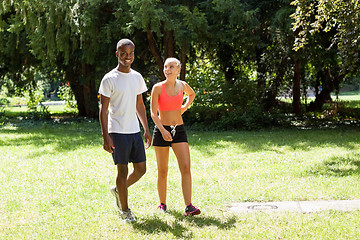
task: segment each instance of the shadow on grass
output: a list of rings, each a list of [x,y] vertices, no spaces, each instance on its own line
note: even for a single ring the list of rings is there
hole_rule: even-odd
[[[225,220],[224,220],[211,216],[200,215],[196,216],[190,216],[184,217],[183,212],[177,211],[167,211],[167,214],[173,217],[171,221],[168,219],[163,219],[158,216],[154,216],[150,218],[142,219],[140,221],[133,223],[134,230],[135,229],[148,234],[157,234],[163,232],[169,232],[177,238],[192,238],[193,234],[191,231],[190,227],[203,228],[201,227],[213,226],[224,230],[234,228],[237,220],[236,216],[233,216]],[[185,222],[182,224],[180,223]]]
[[[34,145],[37,150],[28,155],[29,158],[37,157],[42,155],[46,152],[49,153],[49,151],[46,147],[51,144],[53,153],[60,152],[66,152],[90,145],[96,145],[101,146],[101,138],[100,140],[101,133],[97,122],[75,122],[55,123],[43,121],[44,122],[36,121],[28,121],[24,123],[15,125],[14,127],[9,129],[0,128],[0,134],[11,135],[15,136],[5,139],[0,139],[0,146],[17,146],[19,147],[29,145]]]
[[[335,146],[340,146],[349,150],[357,149],[357,144],[360,139],[360,129],[351,129],[353,130],[341,129],[336,130],[331,129],[303,130],[292,129],[290,130],[275,130],[251,132],[252,131],[226,132],[220,132],[217,134],[213,132],[207,132],[188,134],[189,144],[192,148],[200,151],[206,156],[213,156],[218,151],[226,150],[230,145],[235,146],[243,152],[249,153],[265,151],[270,151],[280,153],[286,149],[285,151],[292,150],[311,151],[312,148],[332,145]]]
[[[360,154],[353,154],[349,156],[336,156],[315,165],[311,167],[311,170],[309,171],[311,174],[320,175],[337,176],[341,177],[355,175],[360,175]]]
[[[190,148],[200,152],[205,156],[213,156],[220,151],[228,151],[229,146],[242,153],[249,153],[265,151],[269,151],[281,154],[285,151],[310,151],[315,147],[320,148],[324,146],[340,146],[352,151],[358,149],[358,143],[360,140],[360,130],[356,129],[349,130],[345,129],[303,130],[273,130],[250,132],[252,131],[224,132],[197,132],[189,131],[188,135]],[[102,143],[100,125],[97,121],[91,121],[87,119],[64,119],[57,121],[38,121],[26,120],[10,124],[14,127],[8,127],[0,126],[0,134],[4,134],[6,138],[0,138],[0,145],[5,147],[29,145],[35,145],[37,151],[33,152],[30,158],[40,156],[45,152],[50,151],[46,147],[51,144],[51,151],[55,152],[65,152],[74,150],[91,145],[96,145],[100,150]]]

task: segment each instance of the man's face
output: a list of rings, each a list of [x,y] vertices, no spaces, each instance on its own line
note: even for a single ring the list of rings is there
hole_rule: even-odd
[[[122,45],[118,50],[116,53],[117,53],[118,63],[124,67],[130,67],[134,60],[134,51],[135,47],[132,45]]]

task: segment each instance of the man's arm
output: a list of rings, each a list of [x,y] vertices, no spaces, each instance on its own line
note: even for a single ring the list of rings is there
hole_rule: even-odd
[[[99,118],[101,126],[103,139],[103,148],[110,153],[113,153],[113,149],[115,148],[112,140],[108,132],[108,108],[110,100],[110,98],[102,95],[100,95],[100,103]]]
[[[151,137],[148,125],[146,113],[146,109],[144,104],[142,94],[138,94],[140,95],[137,95],[136,110],[137,114],[142,125],[144,130],[144,137],[146,142],[145,146],[147,150],[150,147],[151,143]]]

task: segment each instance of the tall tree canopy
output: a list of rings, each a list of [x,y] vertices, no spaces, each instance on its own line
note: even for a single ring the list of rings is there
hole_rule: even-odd
[[[294,30],[299,32],[295,42],[295,50],[303,47],[308,43],[310,36],[320,31],[329,32],[332,34],[330,44],[326,47],[331,48],[336,47],[342,62],[342,67],[345,72],[350,72],[356,70],[357,66],[359,66],[360,40],[360,4],[358,0],[295,0],[291,3],[296,6],[296,11],[293,15],[295,22],[293,28]]]
[[[48,74],[58,71],[74,92],[80,116],[97,117],[98,109],[97,88],[103,75],[116,65],[115,50],[116,43],[120,38],[129,37],[136,43],[136,60],[133,67],[140,71],[152,84],[164,78],[162,69],[165,58],[175,56],[182,61],[181,79],[189,78],[198,88],[200,99],[205,99],[214,108],[220,106],[225,113],[244,112],[253,106],[268,111],[275,107],[281,91],[291,87],[294,113],[301,113],[301,88],[322,86],[324,91],[316,94],[315,110],[319,109],[348,72],[354,72],[359,64],[359,1],[321,0],[293,0],[292,6],[290,0],[251,0],[247,1],[229,0],[123,0],[61,0],[57,1],[41,0],[3,0],[0,6],[0,77],[6,80],[6,84],[16,86],[20,89],[36,88],[36,80],[33,76],[36,71]],[[185,75],[187,69],[192,75]]]

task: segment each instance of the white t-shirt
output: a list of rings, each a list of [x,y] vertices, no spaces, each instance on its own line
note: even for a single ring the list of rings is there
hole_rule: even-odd
[[[108,133],[136,133],[140,131],[139,121],[136,112],[136,106],[137,96],[148,90],[141,74],[131,68],[129,73],[124,73],[119,71],[115,68],[106,74],[102,80],[99,89],[99,94],[110,98],[110,101],[108,111],[109,112],[108,119]]]

